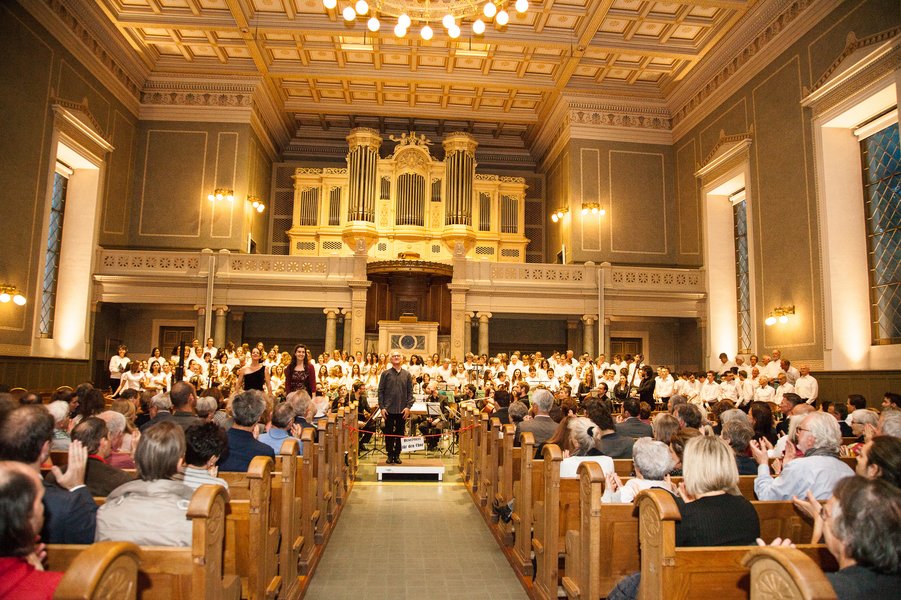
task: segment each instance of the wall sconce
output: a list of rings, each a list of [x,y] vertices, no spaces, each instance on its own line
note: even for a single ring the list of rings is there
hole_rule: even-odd
[[[225,199],[232,203],[235,199],[233,190],[228,188],[216,188],[213,193],[208,195],[208,200],[212,202],[219,201]]]
[[[601,208],[600,204],[596,202],[583,202],[582,204],[581,213],[583,216],[588,214],[589,212],[594,215],[604,216],[606,213],[605,209]]]
[[[253,195],[248,195],[247,200],[251,204],[252,208],[258,212],[258,213],[262,213],[265,209],[265,204],[257,196]]]
[[[767,326],[771,326],[777,323],[777,321],[781,324],[787,323],[789,319],[788,315],[795,315],[795,307],[792,305],[788,306],[780,306],[775,308],[764,321]]]
[[[556,223],[563,218],[565,214],[569,213],[569,209],[566,207],[561,207],[556,210],[551,216],[551,220]]]
[[[0,303],[7,303],[11,300],[17,305],[22,306],[26,304],[26,299],[18,289],[18,287],[7,284],[0,284]]]

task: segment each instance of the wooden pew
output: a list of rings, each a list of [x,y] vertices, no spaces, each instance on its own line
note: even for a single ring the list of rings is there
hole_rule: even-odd
[[[752,548],[742,559],[742,564],[750,570],[750,600],[769,600],[776,598],[783,600],[837,600],[837,596],[829,581],[815,561],[802,551],[795,548],[771,547]]]
[[[235,575],[223,575],[223,551],[226,526],[225,521],[226,491],[219,485],[203,485],[194,493],[187,510],[187,517],[192,520],[193,535],[191,547],[141,547],[141,561],[138,576],[138,596],[144,600],[237,600],[241,593],[241,582]],[[64,571],[72,564],[79,553],[90,547],[83,545],[60,545],[52,544],[47,546],[49,570]]]
[[[300,575],[309,575],[311,570],[315,551],[315,535],[320,514],[317,504],[317,495],[315,475],[314,469],[318,459],[314,442],[314,433],[312,429],[308,428],[302,432],[301,439],[303,450],[301,461],[300,490],[300,502],[301,506],[300,519],[300,535],[303,541],[300,550],[298,569]]]
[[[133,600],[137,597],[138,585],[137,579],[140,560],[140,551],[138,546],[129,542],[99,542],[87,547],[75,556],[73,561],[68,566],[53,596],[55,600],[82,600],[108,598],[127,600]]]
[[[533,491],[537,488],[543,488],[543,461],[534,461],[534,435],[530,432],[521,432],[520,437],[519,459],[520,465],[520,474],[519,481],[514,481],[514,495],[515,501],[512,519],[514,526],[514,545],[513,554],[515,563],[521,575],[529,578],[533,573],[533,567],[531,559],[531,545],[533,521]]]
[[[307,483],[303,479],[302,463],[298,456],[300,445],[296,439],[285,439],[275,461],[275,469],[273,473],[270,512],[270,525],[281,531],[281,542],[279,548],[279,574],[283,587],[283,596],[290,599],[299,595],[300,582],[298,568],[301,552],[305,539],[302,531],[304,510],[303,505],[303,486]],[[312,536],[307,538],[312,544]],[[309,432],[310,439],[313,432]]]
[[[641,491],[636,499],[640,517],[639,530],[641,549],[641,583],[638,597],[642,600],[670,600],[694,598],[716,598],[720,600],[750,597],[749,569],[742,562],[746,553],[757,546],[689,547],[675,547],[675,524],[681,517],[673,496],[660,488]],[[790,502],[754,502],[761,520],[761,536],[769,541],[774,535],[804,540],[810,533],[810,528]],[[800,545],[796,547],[821,566],[835,568],[835,561],[824,545]]]
[[[231,498],[227,505],[224,565],[226,573],[241,577],[242,597],[257,600],[277,597],[282,582],[278,572],[279,556],[278,552],[280,531],[270,525],[270,508],[273,485],[273,459],[258,455],[251,462],[247,472],[223,472],[218,475],[227,481]],[[281,472],[275,476],[281,480]]]
[[[640,569],[638,546],[638,518],[633,504],[602,504],[601,500],[606,482],[604,473],[600,465],[594,462],[585,462],[579,465],[580,496],[579,529],[567,531],[565,541],[565,575],[562,579],[562,584],[569,600],[596,599],[607,596],[619,579]]]
[[[314,522],[315,526],[314,535],[315,543],[319,545],[324,544],[329,530],[330,523],[327,517],[329,513],[329,508],[332,498],[328,483],[330,479],[329,474],[329,467],[327,457],[327,426],[326,421],[321,419],[317,424],[318,434],[314,447],[315,456],[314,469],[314,487],[316,491],[316,510],[314,514]]]
[[[511,424],[504,424],[500,430],[500,438],[498,442],[498,469],[497,486],[494,496],[494,502],[499,506],[503,506],[514,499],[514,480],[519,477],[520,463],[514,458],[521,449],[514,449],[515,426]],[[492,519],[497,525],[502,542],[506,546],[512,546],[514,538],[513,523],[512,519],[506,522],[498,518],[498,515],[492,512]]]
[[[489,419],[486,414],[488,426],[485,442],[484,460],[482,474],[482,484],[480,490],[480,504],[483,510],[489,517],[492,513],[492,503],[495,497],[499,467],[499,453],[501,446],[499,438],[501,431],[501,424],[499,419],[495,417]]]
[[[332,452],[330,460],[332,464],[331,482],[331,486],[334,491],[334,495],[335,501],[333,507],[335,511],[344,504],[344,498],[346,490],[345,440],[346,442],[344,423],[345,415],[345,411],[344,407],[340,407],[334,416],[333,441],[331,448]]]
[[[483,508],[486,506],[488,498],[486,486],[487,485],[485,473],[490,460],[490,422],[489,417],[485,412],[478,415],[477,427],[476,470],[476,476],[474,480],[474,491],[476,493],[477,506]]]
[[[329,526],[329,532],[334,525],[337,489],[335,484],[338,467],[336,458],[338,449],[337,448],[336,432],[337,414],[330,413],[326,421],[325,456],[325,467],[323,483],[325,487],[324,491],[325,509],[324,513],[327,519]]]

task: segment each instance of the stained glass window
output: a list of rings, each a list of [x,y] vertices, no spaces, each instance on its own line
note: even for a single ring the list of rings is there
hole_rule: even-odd
[[[898,124],[896,123],[860,141],[862,161],[870,286],[872,337],[873,344],[901,344],[901,185],[901,151]]]
[[[42,283],[41,309],[39,319],[39,332],[42,337],[53,337],[54,318],[59,270],[59,262],[65,209],[68,178],[57,171],[54,176],[49,225],[45,253],[45,265]]]
[[[752,322],[751,317],[751,296],[747,226],[746,201],[743,199],[733,204],[733,214],[737,302],[737,316],[739,353],[751,353]]]

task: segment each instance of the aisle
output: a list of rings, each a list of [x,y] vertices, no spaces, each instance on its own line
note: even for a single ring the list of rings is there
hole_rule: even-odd
[[[524,599],[528,597],[462,484],[421,482],[410,483],[357,481],[308,588],[306,598],[369,600],[409,598],[414,599]]]

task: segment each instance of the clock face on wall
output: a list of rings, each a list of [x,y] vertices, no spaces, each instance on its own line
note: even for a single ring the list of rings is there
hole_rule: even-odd
[[[394,348],[399,348],[406,351],[415,350],[425,350],[426,336],[410,335],[407,334],[403,335],[391,335],[391,346]]]

